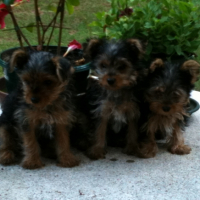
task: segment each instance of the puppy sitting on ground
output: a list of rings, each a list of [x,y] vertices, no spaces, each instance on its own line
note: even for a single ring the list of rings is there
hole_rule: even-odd
[[[80,163],[70,150],[69,133],[76,120],[76,116],[73,101],[73,95],[72,74],[74,70],[66,59],[59,57],[47,52],[33,52],[29,54],[22,50],[18,50],[12,55],[11,66],[16,66],[16,72],[20,79],[19,87],[6,98],[2,108],[3,112],[0,118],[0,138],[1,142],[0,151],[0,163],[4,165],[9,165],[15,163],[20,152],[23,151],[24,155],[22,163],[23,168],[32,169],[39,168],[44,166],[40,156],[40,146],[38,141],[42,138],[52,138],[54,139],[58,160],[58,165],[62,167],[72,167],[77,165]]]
[[[107,141],[107,137],[112,132],[116,133],[111,140],[115,140],[115,136],[123,129],[124,131],[122,134],[124,139],[126,140],[125,145],[124,153],[129,154],[136,154],[138,147],[137,141],[138,133],[138,129],[137,125],[140,114],[137,96],[138,93],[137,88],[138,83],[142,78],[145,73],[145,69],[141,67],[138,61],[143,54],[143,47],[139,40],[133,39],[129,39],[122,41],[117,41],[113,40],[109,41],[104,39],[91,39],[86,47],[85,51],[92,61],[91,72],[89,79],[88,88],[86,94],[88,98],[91,121],[91,134],[94,138],[92,147],[88,151],[88,156],[92,159],[105,158],[105,149]]]
[[[184,119],[188,117],[187,109],[189,101],[190,91],[194,88],[194,84],[198,79],[200,65],[196,61],[192,60],[185,61],[172,63],[173,62],[165,62],[160,59],[156,59],[150,66],[150,72],[146,82],[146,88],[144,94],[144,98],[147,106],[143,106],[142,119],[143,123],[141,131],[146,134],[146,142],[142,146],[142,155],[145,155],[145,157],[154,157],[157,151],[157,147],[155,139],[155,134],[158,132],[164,133],[167,137],[168,150],[173,154],[177,154],[181,155],[190,153],[191,149],[190,147],[184,144],[183,132],[185,125],[185,121]]]

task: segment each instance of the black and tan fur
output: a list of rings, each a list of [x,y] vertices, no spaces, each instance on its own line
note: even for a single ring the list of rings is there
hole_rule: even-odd
[[[106,145],[109,139],[112,143],[112,137],[108,136],[112,133],[114,133],[114,138],[120,134],[125,142],[124,153],[129,154],[137,154],[138,142],[137,138],[138,136],[138,129],[137,125],[140,114],[137,97],[138,91],[137,86],[145,74],[145,69],[138,63],[144,52],[142,45],[139,40],[133,39],[120,41],[99,39],[91,39],[88,44],[85,51],[88,54],[92,61],[92,71],[89,80],[88,88],[86,94],[88,98],[90,115],[91,120],[90,133],[93,137],[93,145],[88,151],[88,156],[92,159],[104,158],[106,151]],[[123,133],[120,131],[123,129]]]
[[[174,154],[189,154],[191,150],[190,146],[185,145],[184,140],[183,133],[185,125],[185,120],[189,115],[187,111],[189,100],[191,90],[194,88],[194,83],[198,80],[199,70],[200,64],[193,60],[172,62],[165,62],[161,59],[157,59],[150,65],[150,72],[148,77],[145,83],[146,87],[145,89],[144,96],[145,104],[143,105],[142,118],[143,124],[142,122],[141,131],[146,134],[146,138],[148,142],[142,144],[142,154],[146,157],[155,157],[157,150],[157,145],[155,139],[155,134],[160,133],[166,135],[167,139],[168,151]]]
[[[44,165],[41,159],[41,155],[40,140],[46,143],[52,139],[55,148],[58,160],[58,165],[64,167],[72,167],[78,165],[79,161],[73,154],[70,149],[70,144],[69,133],[77,120],[77,116],[73,100],[74,96],[75,96],[72,81],[72,75],[74,71],[69,61],[65,59],[46,52],[34,52],[28,53],[22,50],[18,50],[13,54],[11,62],[11,67],[16,66],[15,70],[20,79],[18,88],[6,98],[2,108],[3,112],[0,118],[0,136],[2,142],[0,148],[0,164],[9,165],[16,162],[19,154],[22,152],[22,164],[23,168],[31,169],[40,168]]]

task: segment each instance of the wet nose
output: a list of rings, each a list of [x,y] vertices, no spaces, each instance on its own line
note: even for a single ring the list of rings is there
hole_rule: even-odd
[[[168,106],[164,106],[162,107],[163,111],[167,112],[170,111],[171,108]]]
[[[37,104],[35,103],[39,103],[39,98],[35,97],[32,97],[31,99],[32,103]]]
[[[108,78],[107,81],[109,85],[113,85],[114,84],[116,79],[114,78]]]

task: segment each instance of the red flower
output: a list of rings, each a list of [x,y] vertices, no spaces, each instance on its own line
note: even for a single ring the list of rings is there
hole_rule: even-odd
[[[131,8],[125,8],[124,10],[120,11],[119,17],[125,16],[129,16],[133,13],[133,9]]]
[[[0,3],[0,29],[6,28],[5,27],[5,21],[4,20],[6,15],[9,13],[7,9],[7,4],[6,6],[3,2],[1,5]],[[24,1],[22,0],[15,0],[15,3],[18,3]],[[30,0],[26,0],[28,1]]]
[[[75,40],[74,40],[68,44],[68,48],[64,55],[62,56],[64,57],[71,51],[75,49],[81,49],[82,47],[82,45],[78,42]]]
[[[8,14],[7,7],[5,4],[0,4],[0,29],[1,29],[5,28],[5,24],[4,20],[6,15]]]

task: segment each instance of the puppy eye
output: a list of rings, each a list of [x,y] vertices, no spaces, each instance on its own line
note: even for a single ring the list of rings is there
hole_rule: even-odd
[[[177,97],[181,96],[180,92],[176,91],[174,93],[173,91],[173,96],[176,97]]]
[[[155,94],[161,96],[163,93],[161,90],[155,90]]]
[[[101,68],[105,69],[106,67],[107,69],[107,65],[103,63],[101,64]]]
[[[24,80],[24,82],[26,85],[30,85],[30,81],[26,80]]]
[[[122,70],[124,70],[126,66],[124,65],[120,65],[117,69],[121,71]]]
[[[43,83],[44,85],[48,86],[52,84],[53,82],[50,80],[44,80]]]

